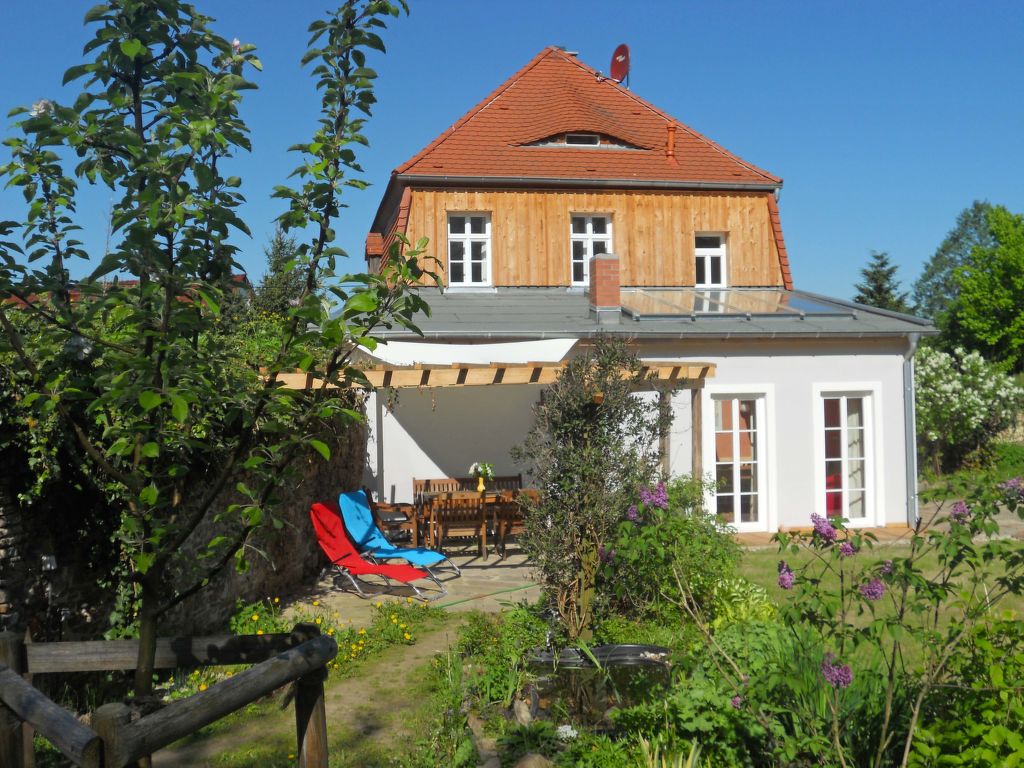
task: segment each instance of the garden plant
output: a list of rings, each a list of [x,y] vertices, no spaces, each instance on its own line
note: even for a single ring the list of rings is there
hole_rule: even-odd
[[[243,568],[254,531],[281,524],[275,512],[276,492],[300,457],[330,454],[326,432],[346,429],[362,418],[356,398],[334,394],[364,380],[351,357],[358,348],[374,348],[377,328],[396,325],[415,329],[413,317],[427,308],[416,288],[434,278],[421,257],[423,245],[396,243],[376,275],[335,275],[341,249],[334,243],[345,192],[364,188],[356,152],[367,143],[362,131],[374,101],[374,71],[366,67],[366,52],[385,48],[378,32],[405,4],[381,0],[349,1],[310,27],[311,41],[305,56],[321,95],[321,116],[314,137],[292,148],[299,156],[294,185],[275,189],[284,207],[278,224],[299,240],[290,268],[302,276],[300,296],[262,335],[266,352],[261,370],[224,331],[222,317],[231,303],[237,239],[250,231],[236,213],[242,199],[242,179],[226,174],[234,154],[252,149],[239,107],[243,92],[256,86],[245,77],[262,68],[253,45],[217,36],[210,18],[180,0],[116,0],[93,7],[84,19],[96,32],[85,48],[86,61],[67,70],[65,83],[82,82],[81,94],[67,105],[43,99],[17,112],[16,134],[5,141],[12,158],[0,170],[6,184],[21,190],[28,209],[20,221],[0,221],[0,358],[16,391],[18,428],[37,435],[30,445],[40,463],[70,457],[110,510],[122,623],[141,638],[135,686],[140,695],[151,690],[155,640],[161,618],[234,562]],[[114,197],[107,253],[88,253],[76,239],[79,184],[104,184]],[[283,388],[280,374],[299,370],[319,382],[311,392]],[[89,271],[85,279],[72,280],[71,271]]]

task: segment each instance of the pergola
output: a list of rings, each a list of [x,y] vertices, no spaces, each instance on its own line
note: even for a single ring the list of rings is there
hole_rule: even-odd
[[[468,363],[396,365],[387,363],[371,365],[362,370],[371,389],[406,388],[432,388],[537,384],[552,384],[568,362],[563,360],[558,362]],[[671,384],[680,389],[689,389],[691,394],[692,434],[692,472],[694,476],[702,475],[702,414],[701,393],[706,379],[715,377],[715,364],[705,362],[652,360],[641,360],[643,375],[653,381]],[[278,377],[285,387],[293,389],[309,389],[322,387],[323,381],[310,373],[297,372],[282,374]],[[663,439],[663,452],[667,457],[667,435]],[[662,404],[667,406],[667,393],[661,392]],[[338,388],[333,384],[327,384],[328,389]]]

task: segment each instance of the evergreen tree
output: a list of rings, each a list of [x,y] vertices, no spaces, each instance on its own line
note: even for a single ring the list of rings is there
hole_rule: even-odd
[[[855,285],[857,292],[853,300],[858,303],[883,309],[899,312],[908,312],[909,308],[906,302],[907,293],[899,291],[899,281],[895,279],[896,265],[891,264],[887,252],[872,251],[870,261],[867,267],[861,270],[863,282]]]
[[[288,268],[298,256],[298,246],[294,237],[288,236],[278,225],[269,244],[264,250],[267,260],[267,271],[256,290],[253,302],[254,309],[271,314],[285,315],[291,307],[296,306],[304,291],[305,270]]]
[[[975,201],[970,208],[964,209],[958,216],[955,227],[951,230],[927,263],[913,288],[915,311],[923,316],[938,319],[945,313],[958,295],[959,288],[953,272],[966,263],[975,247],[992,248],[996,246],[989,223],[989,215],[994,206],[986,201]]]

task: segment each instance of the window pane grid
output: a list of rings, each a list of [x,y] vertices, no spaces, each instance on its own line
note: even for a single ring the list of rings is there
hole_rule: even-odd
[[[572,215],[570,219],[571,265],[572,283],[577,284],[586,284],[589,280],[589,261],[595,255],[612,252],[610,218],[606,216]]]
[[[709,287],[726,287],[726,248],[724,237],[717,235],[707,235],[697,234],[694,239],[695,251],[695,285]]]
[[[490,281],[489,253],[490,249],[490,216],[482,214],[460,214],[448,216],[449,263],[448,268],[448,285],[487,285]]]
[[[867,514],[868,469],[866,452],[867,442],[865,419],[865,397],[841,395],[823,398],[824,433],[825,509],[827,517],[841,517],[853,520],[866,518]]]
[[[714,399],[715,423],[715,444],[716,512],[728,523],[756,523],[759,519],[760,468],[757,447],[757,400]]]

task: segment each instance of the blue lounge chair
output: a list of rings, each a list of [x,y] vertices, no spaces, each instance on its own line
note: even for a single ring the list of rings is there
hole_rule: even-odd
[[[339,505],[344,525],[356,547],[364,556],[377,560],[400,559],[431,572],[437,568],[450,568],[459,576],[462,572],[448,557],[441,553],[429,549],[396,547],[389,542],[374,521],[366,493],[362,490],[339,494]]]

